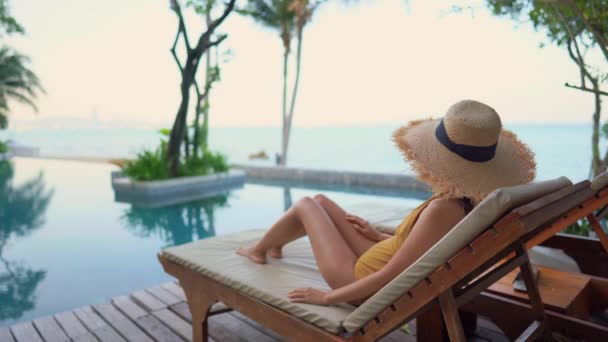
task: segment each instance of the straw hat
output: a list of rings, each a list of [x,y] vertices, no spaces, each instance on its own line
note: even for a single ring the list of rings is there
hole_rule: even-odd
[[[534,179],[536,165],[533,152],[511,132],[502,129],[501,119],[494,109],[482,103],[471,100],[463,100],[451,106],[442,119],[430,119],[413,121],[394,132],[393,139],[420,179],[430,184],[434,192],[454,197],[467,197],[475,204],[479,203],[486,195],[498,188],[527,183]]]

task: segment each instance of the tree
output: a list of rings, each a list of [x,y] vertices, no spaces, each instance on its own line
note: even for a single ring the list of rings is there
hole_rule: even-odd
[[[8,117],[10,110],[9,101],[13,100],[27,105],[37,110],[35,102],[38,93],[44,91],[37,76],[26,66],[29,62],[29,58],[14,51],[7,47],[0,47],[0,128],[6,128],[8,124]]]
[[[34,100],[36,99],[38,92],[44,92],[37,77],[27,66],[30,62],[28,57],[18,53],[3,45],[0,49],[0,129],[4,129],[8,126],[9,102],[11,100],[23,103],[37,110]],[[0,0],[0,37],[14,33],[23,34],[25,31],[23,27],[15,18],[10,15],[8,0]]]
[[[9,5],[8,4],[8,0],[0,0],[0,36],[5,35],[9,35],[15,33],[23,34],[25,31],[22,25],[18,23],[16,19],[10,15]]]
[[[595,106],[592,118],[592,151],[591,174],[596,175],[607,169],[608,163],[608,152],[602,157],[600,153],[600,128],[602,107],[601,96],[607,96],[608,92],[601,90],[601,86],[608,78],[605,67],[608,62],[608,0],[487,0],[488,5],[495,15],[508,15],[517,20],[524,18],[529,19],[536,29],[543,29],[546,33],[548,39],[557,45],[566,49],[570,58],[578,67],[580,76],[579,85],[564,84],[568,87],[593,94]],[[591,65],[588,60],[588,52],[594,49],[600,49],[606,61],[601,67]]]
[[[171,49],[172,55],[179,69],[181,78],[180,88],[181,100],[171,131],[170,138],[167,147],[167,156],[169,163],[169,173],[175,178],[179,173],[179,160],[181,152],[182,142],[186,139],[187,127],[187,116],[189,108],[191,87],[195,86],[197,94],[197,109],[200,113],[200,103],[206,96],[209,90],[211,82],[206,82],[204,90],[200,90],[196,77],[200,61],[204,53],[208,53],[211,48],[220,44],[228,37],[225,33],[214,38],[215,32],[233,10],[236,0],[229,0],[218,18],[209,20],[205,31],[201,33],[195,45],[191,45],[179,0],[170,0],[171,7],[178,19],[178,30]],[[198,12],[209,13],[214,5],[215,0],[188,0],[187,5],[194,8]],[[176,48],[181,36],[185,49],[185,59],[183,63],[178,56]]]
[[[282,129],[281,152],[278,162],[278,164],[282,166],[286,165],[291,130],[300,77],[301,67],[301,60],[303,33],[305,26],[309,21],[314,11],[324,0],[311,1],[309,0],[249,0],[245,8],[239,11],[240,13],[251,17],[260,24],[271,29],[278,31],[283,44],[283,78],[282,101]],[[297,42],[295,68],[295,76],[290,100],[288,100],[288,68],[291,49],[291,43],[294,33],[297,38]]]

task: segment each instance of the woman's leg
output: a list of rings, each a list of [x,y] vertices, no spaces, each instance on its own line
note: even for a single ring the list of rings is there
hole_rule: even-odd
[[[369,239],[360,233],[353,227],[352,223],[346,220],[346,211],[333,201],[323,194],[316,194],[313,198],[326,212],[347,243],[357,256],[361,255],[378,242]],[[281,245],[276,245],[267,252],[271,257],[278,258],[282,257]],[[292,241],[307,234],[301,225],[298,230],[293,230],[293,239],[288,241]]]
[[[345,219],[346,211],[329,198],[322,194],[317,194],[313,198],[326,212],[347,243],[357,256],[361,255],[377,242],[369,239],[361,234],[354,228],[350,222]],[[275,239],[275,244],[267,250],[268,254],[274,258],[281,258],[283,245],[306,235],[306,232],[301,222],[294,217],[294,210],[289,209],[271,228],[271,230],[276,229],[282,230],[280,242],[287,241],[284,243],[278,243]],[[250,246],[239,249],[239,254],[245,254],[256,263],[265,263],[265,258],[266,251],[255,249]]]
[[[314,254],[321,273],[330,287],[335,288],[341,287],[351,283],[355,280],[354,273],[354,267],[357,257],[331,219],[319,203],[310,198],[304,197],[291,207],[281,219],[277,221],[257,244],[248,247],[240,248],[237,252],[242,255],[247,256],[255,262],[264,261],[266,252],[274,247],[281,246],[300,236],[302,227],[309,237]]]
[[[320,194],[314,196],[314,200],[318,202],[331,219],[334,224],[338,229],[347,243],[358,257],[364,253],[377,242],[369,239],[360,233],[354,228],[352,223],[346,220],[346,211],[333,201],[324,195]]]
[[[301,222],[297,217],[295,206],[300,202],[296,202],[296,204],[289,208],[270,228],[265,234],[260,241],[248,246],[240,247],[237,251],[238,254],[246,256],[254,262],[262,264],[266,262],[266,252],[273,257],[278,258],[282,257],[282,253],[281,249],[283,245],[306,235],[306,232]]]

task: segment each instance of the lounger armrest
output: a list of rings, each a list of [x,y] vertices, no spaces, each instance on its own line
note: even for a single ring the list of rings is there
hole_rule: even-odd
[[[595,192],[591,189],[589,180],[586,180],[547,195],[513,210],[519,217],[527,232],[530,232],[538,228],[551,223],[556,219],[566,214],[569,210],[582,204],[587,199],[593,196]]]

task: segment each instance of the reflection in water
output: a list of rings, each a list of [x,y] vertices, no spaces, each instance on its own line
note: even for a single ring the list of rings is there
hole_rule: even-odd
[[[157,208],[144,208],[131,206],[125,213],[123,217],[126,229],[133,231],[137,235],[143,237],[148,237],[155,234],[170,246],[182,244],[190,242],[194,240],[210,237],[215,235],[214,217],[214,210],[228,205],[228,195],[220,195],[183,204]]]
[[[37,287],[47,274],[45,270],[34,270],[21,262],[7,260],[3,255],[4,248],[9,240],[14,237],[24,237],[40,226],[44,220],[43,216],[53,194],[52,190],[47,190],[42,173],[19,187],[15,187],[12,183],[14,172],[11,162],[5,161],[0,163],[0,320],[17,319],[25,312],[34,308],[35,304],[34,294]]]
[[[293,202],[292,199],[291,191],[291,187],[287,186],[284,186],[283,189],[283,195],[284,207],[284,211],[286,211],[291,207]]]

